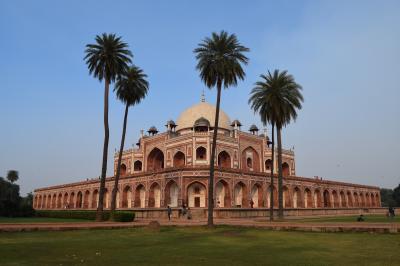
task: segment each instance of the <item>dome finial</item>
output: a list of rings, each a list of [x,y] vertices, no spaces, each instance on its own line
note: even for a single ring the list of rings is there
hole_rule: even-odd
[[[205,98],[204,89],[202,91],[201,98],[201,102],[205,102]]]

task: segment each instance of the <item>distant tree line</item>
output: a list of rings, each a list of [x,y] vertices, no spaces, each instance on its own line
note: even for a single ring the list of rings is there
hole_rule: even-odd
[[[382,188],[380,192],[381,194],[381,199],[382,207],[400,207],[400,183],[396,188],[392,189]]]
[[[7,178],[0,177],[0,216],[31,216],[35,213],[32,207],[33,197],[32,193],[28,193],[26,197],[20,197],[20,186],[14,183],[19,179],[18,171],[10,170],[7,175]]]

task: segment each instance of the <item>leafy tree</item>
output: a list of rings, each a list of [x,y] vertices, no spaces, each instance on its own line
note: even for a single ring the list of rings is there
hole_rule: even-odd
[[[208,226],[213,226],[214,190],[214,175],[217,134],[219,122],[220,103],[221,97],[221,90],[223,86],[226,89],[231,86],[236,86],[238,79],[243,80],[245,75],[242,65],[246,65],[248,62],[248,58],[244,55],[244,51],[248,53],[249,49],[240,44],[235,34],[229,34],[222,30],[219,34],[214,32],[210,38],[208,37],[203,40],[194,51],[196,55],[197,63],[196,69],[199,70],[201,79],[209,89],[216,87],[217,89],[217,96],[216,111],[213,135],[213,140],[210,163],[210,171],[208,197]]]
[[[381,203],[382,207],[400,207],[400,183],[395,189],[391,189],[383,188],[380,190],[381,199]]]
[[[16,182],[19,178],[19,176],[18,171],[14,170],[10,170],[9,172],[8,170],[7,176],[7,180],[8,180],[12,183]]]
[[[283,217],[283,196],[282,185],[283,181],[282,172],[282,141],[281,134],[282,128],[297,118],[297,110],[302,108],[303,97],[301,93],[301,86],[295,82],[294,77],[286,71],[273,70],[275,71],[273,73],[269,72],[265,75],[261,75],[262,81],[257,82],[255,87],[252,91],[250,99],[250,102],[253,102],[253,108],[262,112],[262,118],[265,122],[269,121],[276,126],[277,133],[278,155],[278,180],[279,210],[278,215],[281,220]]]
[[[121,40],[121,37],[116,37],[116,35],[103,33],[101,36],[97,35],[95,39],[96,43],[86,45],[85,55],[84,59],[88,67],[90,75],[91,74],[101,82],[104,78],[105,83],[104,94],[104,138],[102,164],[100,184],[99,195],[99,202],[96,217],[97,222],[102,220],[103,204],[107,166],[109,135],[108,112],[109,84],[117,80],[115,79],[126,71],[133,55],[128,49],[128,45]]]
[[[115,179],[114,187],[112,193],[111,211],[110,216],[110,220],[114,220],[114,215],[116,207],[116,197],[118,189],[118,185],[120,174],[122,155],[124,146],[126,129],[128,113],[129,107],[139,103],[147,94],[149,85],[146,79],[147,75],[137,66],[132,66],[129,70],[118,78],[116,84],[115,89],[118,99],[125,103],[125,111],[123,124],[123,128],[119,153],[118,160],[117,169]]]
[[[400,183],[393,191],[393,198],[396,204],[395,206],[400,207]]]
[[[14,215],[18,212],[18,208],[20,201],[19,190],[19,186],[8,181],[1,177],[0,178],[0,216],[16,216]]]

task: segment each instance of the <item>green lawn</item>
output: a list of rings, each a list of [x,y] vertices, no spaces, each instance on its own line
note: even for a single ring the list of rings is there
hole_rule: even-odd
[[[316,222],[321,223],[333,223],[338,222],[342,223],[351,222],[357,222],[357,219],[358,215],[352,215],[350,216],[343,216],[323,217],[298,218],[288,219],[284,220],[286,221],[290,221],[306,223],[312,223]],[[364,218],[365,222],[378,223],[400,223],[400,218],[398,215],[394,218],[389,218],[384,215],[364,215]]]
[[[75,222],[90,222],[90,220],[80,219],[69,219],[57,218],[37,217],[1,217],[0,215],[0,224],[3,223],[56,223]]]
[[[159,232],[144,228],[121,229],[115,230],[86,230],[51,232],[34,232],[0,233],[0,265],[6,265],[231,265],[345,265],[400,265],[400,234],[340,233],[322,233],[273,231],[250,228],[223,227],[212,230],[202,227],[162,227]]]

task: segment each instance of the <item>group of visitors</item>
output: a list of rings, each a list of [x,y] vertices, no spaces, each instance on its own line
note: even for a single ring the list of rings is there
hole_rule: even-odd
[[[396,217],[395,216],[395,208],[391,207],[389,207],[388,210],[387,217],[392,218]]]
[[[192,214],[190,208],[183,204],[181,208],[180,208],[178,213],[179,217],[182,217],[187,219],[190,220],[192,219]],[[171,220],[172,213],[172,209],[168,204],[167,211],[168,219]]]

